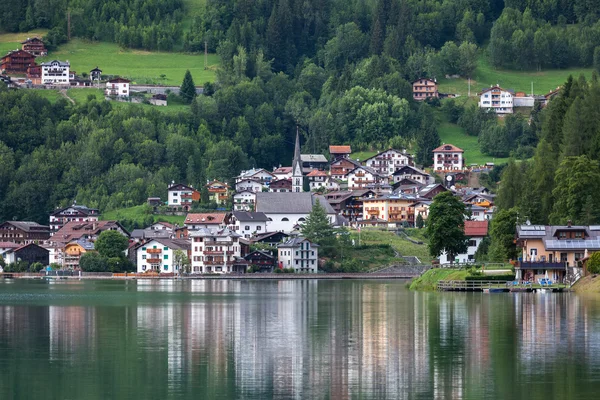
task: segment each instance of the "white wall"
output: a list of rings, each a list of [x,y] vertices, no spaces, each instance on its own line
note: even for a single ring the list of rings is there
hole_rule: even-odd
[[[153,240],[144,245],[136,250],[137,266],[137,273],[143,273],[153,268],[146,260],[150,258],[160,258],[161,262],[159,266],[161,273],[168,273],[179,272],[174,270],[173,263],[173,250],[169,248],[165,249],[163,244]],[[155,247],[162,250],[162,252],[158,254],[151,254],[147,252],[147,249],[151,249]],[[163,259],[166,254],[167,259]]]
[[[278,259],[283,268],[294,268],[296,272],[305,273],[316,273],[318,269],[318,248],[312,247],[309,241],[304,241],[304,246],[308,243],[308,250],[305,249],[301,250],[299,245],[294,248],[288,247],[278,248]]]
[[[458,254],[455,258],[454,263],[475,263],[474,256],[479,246],[483,239],[482,237],[476,237],[468,239],[471,241],[475,241],[475,246],[469,246],[466,253]],[[440,264],[450,264],[446,253],[443,253],[439,258]]]

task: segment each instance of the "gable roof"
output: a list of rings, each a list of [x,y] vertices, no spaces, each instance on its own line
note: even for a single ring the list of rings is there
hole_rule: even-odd
[[[79,239],[86,235],[99,235],[102,231],[119,229],[123,231],[128,238],[130,236],[128,231],[117,221],[111,220],[113,221],[105,221],[85,222],[71,221],[66,224],[51,237],[52,242],[65,244],[73,240]]]
[[[43,41],[39,38],[37,37],[31,37],[33,38],[28,38],[25,40],[21,42],[21,44],[25,44],[35,42],[41,42],[43,45]]]
[[[308,174],[306,175],[309,177],[326,176],[328,176],[326,172],[314,169]]]
[[[169,184],[168,191],[177,190],[184,190],[197,191],[192,187],[184,184],[178,183],[174,183],[170,185]]]
[[[437,81],[435,79],[429,78],[420,78],[418,79],[413,81],[410,83],[414,85],[414,84],[420,81],[429,81],[434,83],[437,84]]]
[[[279,167],[274,170],[274,174],[284,174],[291,173],[292,171],[292,167]]]
[[[25,232],[33,232],[31,231],[40,232],[49,232],[50,229],[49,226],[39,224],[39,223],[28,221],[6,221],[0,225],[0,227],[5,224],[11,225]]]
[[[493,90],[497,90],[514,93],[515,92],[509,89],[507,90],[502,88],[498,85],[497,85],[490,86],[492,87],[481,89],[483,90],[479,93],[482,94]]]
[[[215,225],[224,223],[227,213],[191,213],[186,216],[184,224],[215,224]]]
[[[437,183],[433,183],[422,188],[418,191],[419,196],[424,197],[435,189],[439,187],[443,188],[443,191],[447,191],[449,189],[445,188],[442,184]]]
[[[396,170],[392,175],[396,176],[406,174],[406,170],[407,170],[411,171],[407,173],[413,174],[423,175],[424,176],[428,176],[429,174],[414,167],[406,165],[396,169]]]
[[[262,212],[252,212],[235,211],[231,214],[239,221],[242,222],[264,222],[268,221],[268,217]]]
[[[433,153],[440,152],[442,153],[447,152],[464,152],[463,150],[451,144],[443,144],[443,145],[437,148],[432,151]]]
[[[470,237],[481,236],[487,236],[488,232],[488,221],[464,221],[464,227],[465,235]]]
[[[252,237],[252,242],[256,242],[261,241],[276,235],[280,235],[283,237],[289,237],[289,235],[283,232],[266,232],[259,234],[255,234],[253,238]]]
[[[0,242],[0,248],[17,248],[21,246],[20,244],[17,244],[13,242]]]
[[[24,50],[20,49],[17,50],[9,51],[6,55],[2,56],[1,60],[12,56],[16,56],[20,55],[34,57],[32,54]]]
[[[69,209],[74,209],[83,214],[87,215],[94,214],[99,215],[99,209],[91,208],[88,207],[84,205],[80,205],[74,204],[73,205],[59,209],[58,209],[52,213],[50,215],[54,216],[60,214],[65,211]]]
[[[351,146],[349,145],[331,145],[330,144],[329,149],[330,154],[350,154],[351,152]]]
[[[300,158],[302,162],[322,162],[327,163],[328,161],[324,155],[320,154],[301,154]]]
[[[396,150],[398,149],[388,148],[388,149],[380,152],[370,157],[363,160],[362,161],[363,163],[367,162],[367,161],[377,157],[384,153],[390,152],[394,152],[402,155],[410,159],[414,158],[404,150],[405,151]]]
[[[15,253],[22,250],[23,249],[29,247],[36,247],[43,250],[47,252],[49,252],[49,250],[41,246],[34,243],[28,243],[30,244],[20,245],[20,247],[8,250],[6,253]]]
[[[268,214],[270,213],[281,214],[289,213],[294,214],[307,214],[311,212],[313,207],[318,199],[320,203],[325,209],[327,214],[334,214],[335,212],[331,206],[323,196],[313,194],[306,192],[301,193],[281,192],[260,192],[256,194],[256,211]]]
[[[300,246],[300,244],[305,242],[306,241],[310,243],[314,247],[319,247],[318,245],[307,239],[301,236],[299,236],[289,240],[284,243],[278,245],[277,247],[280,248],[294,248]]]
[[[122,78],[118,77],[120,78],[115,78],[108,81],[108,83],[129,83],[132,81]]]
[[[272,255],[264,251],[260,250],[256,250],[248,254],[243,258],[247,260],[251,258],[252,258],[253,255],[261,255],[272,259],[276,258]]]
[[[55,63],[56,63],[61,67],[69,67],[70,65],[71,64],[67,61],[68,62],[64,62],[57,60],[53,60],[41,64],[41,66],[51,66]]]

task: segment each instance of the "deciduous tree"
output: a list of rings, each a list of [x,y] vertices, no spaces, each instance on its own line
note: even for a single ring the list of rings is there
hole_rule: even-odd
[[[431,256],[438,257],[443,253],[447,253],[451,263],[455,256],[466,251],[468,246],[468,239],[465,235],[464,228],[464,221],[465,207],[463,203],[449,191],[438,194],[434,199],[430,207],[426,230],[429,241],[429,251]]]

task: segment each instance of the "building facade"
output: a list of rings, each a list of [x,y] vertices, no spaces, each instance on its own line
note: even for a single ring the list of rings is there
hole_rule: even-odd
[[[41,64],[42,70],[42,84],[57,85],[69,85],[70,73],[70,65],[68,61],[64,62],[55,60]]]
[[[142,273],[152,271],[163,273],[180,273],[179,267],[184,267],[177,265],[175,258],[175,252],[179,250],[185,253],[186,256],[190,257],[191,244],[188,240],[168,239],[154,239],[137,246],[135,250],[136,258],[137,272]]]
[[[67,223],[72,221],[83,222],[91,222],[98,221],[100,214],[98,209],[93,208],[89,208],[84,205],[79,205],[73,204],[72,206],[56,210],[50,215],[49,220],[50,229],[53,234],[60,229]]]
[[[32,243],[40,244],[46,241],[50,238],[50,227],[33,222],[27,221],[7,221],[0,224],[0,242],[9,242],[21,245],[24,245]]]
[[[445,252],[438,258],[441,265],[453,263],[467,264],[475,262],[475,254],[481,243],[488,234],[488,221],[464,221],[464,230],[465,234],[468,238],[468,247],[466,253],[456,254],[452,260]]]
[[[241,250],[240,235],[225,228],[226,229],[203,229],[196,231],[190,233],[192,258],[191,262],[192,268],[191,272],[195,274],[202,273],[213,273],[217,274],[234,273],[241,273],[245,272],[248,264],[242,257]]]
[[[436,80],[427,78],[422,78],[417,80],[412,83],[413,93],[413,99],[419,101],[426,100],[432,98],[439,98],[438,87]]]
[[[200,192],[196,190],[192,187],[182,184],[178,184],[172,183],[168,188],[168,195],[167,204],[170,208],[185,211],[189,211],[192,207],[193,202],[200,202]]]
[[[364,160],[363,164],[372,169],[380,174],[388,176],[393,174],[396,170],[405,166],[414,166],[413,157],[404,150],[400,151],[393,149],[388,149],[387,151],[381,152],[374,156]]]
[[[130,81],[126,79],[122,78],[114,78],[116,79],[109,80],[106,84],[105,92],[105,96],[112,97],[119,97],[126,98],[130,96]]]
[[[22,50],[27,52],[31,54],[36,57],[41,56],[46,56],[48,53],[44,43],[41,39],[35,37],[33,38],[29,38],[21,43],[22,45]]]
[[[479,108],[480,108],[489,110],[498,114],[513,114],[513,92],[503,89],[497,85],[483,90],[480,94]]]
[[[465,161],[463,156],[464,152],[463,150],[451,144],[445,144],[433,150],[434,160],[434,171],[450,171],[463,170],[465,165]]]
[[[282,244],[278,245],[278,268],[293,268],[298,273],[316,273],[318,270],[318,248],[319,246],[302,237],[296,237]]]
[[[31,65],[35,65],[35,57],[31,54],[25,51],[21,50],[16,50],[8,53],[0,59],[0,71],[4,71],[8,74],[25,74],[27,70]]]

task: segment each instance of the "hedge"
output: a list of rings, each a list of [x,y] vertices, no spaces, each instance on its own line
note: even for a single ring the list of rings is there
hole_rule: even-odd
[[[515,280],[515,276],[514,274],[512,275],[491,275],[471,276],[467,276],[464,280],[471,281],[511,281]]]

